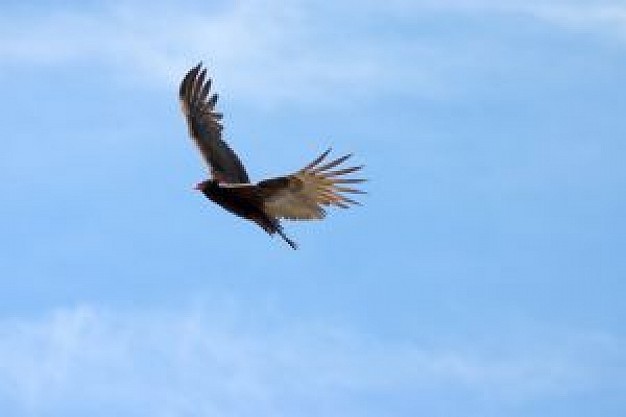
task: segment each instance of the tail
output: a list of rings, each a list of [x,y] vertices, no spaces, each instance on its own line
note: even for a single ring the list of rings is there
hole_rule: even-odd
[[[286,235],[282,229],[281,225],[276,228],[276,232],[290,245],[292,249],[296,250],[297,248],[298,247],[296,243],[288,237]]]
[[[272,235],[277,232],[289,245],[292,249],[297,250],[298,245],[285,234],[283,230],[279,220],[275,218],[270,217],[266,215],[264,215],[251,219],[254,221],[269,234]]]

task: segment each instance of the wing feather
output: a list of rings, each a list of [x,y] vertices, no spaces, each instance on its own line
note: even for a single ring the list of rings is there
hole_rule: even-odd
[[[187,121],[190,135],[193,139],[211,170],[212,176],[219,181],[227,183],[249,183],[249,178],[243,165],[236,154],[221,137],[223,127],[221,123],[222,115],[214,110],[218,99],[218,94],[210,95],[211,87],[211,78],[207,78],[207,72],[200,63],[189,71],[181,82],[179,93],[181,107]]]
[[[335,167],[342,163],[352,156],[352,154],[347,154],[335,160],[316,168],[311,170],[313,172],[321,172]]]
[[[298,220],[323,219],[326,213],[325,207],[333,207],[348,208],[352,205],[356,205],[360,203],[344,195],[345,193],[364,194],[363,190],[337,185],[344,183],[359,183],[367,180],[359,178],[345,178],[341,177],[361,170],[364,166],[357,166],[344,168],[333,171],[328,171],[340,165],[352,156],[351,153],[321,165],[330,152],[329,148],[316,159],[294,174],[262,181],[257,184],[258,189],[264,200],[264,209],[267,214],[279,218]]]

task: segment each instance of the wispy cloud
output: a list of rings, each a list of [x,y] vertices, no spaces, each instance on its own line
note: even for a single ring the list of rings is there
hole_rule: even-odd
[[[610,3],[602,4],[581,4],[571,5],[565,4],[557,5],[539,5],[529,10],[533,15],[542,20],[553,23],[569,30],[581,31],[606,35],[617,39],[621,41],[626,41],[626,7],[624,4]]]
[[[38,414],[78,412],[84,415],[114,414],[238,416],[325,415],[369,415],[362,406],[370,395],[390,395],[410,404],[435,392],[475,394],[493,405],[516,403],[579,391],[597,383],[598,370],[593,368],[596,363],[580,350],[594,349],[599,355],[614,354],[615,342],[609,339],[579,339],[575,346],[529,346],[491,357],[469,345],[430,349],[410,343],[378,340],[328,323],[297,321],[287,322],[268,312],[246,316],[241,309],[221,302],[221,307],[168,311],[136,311],[116,312],[88,306],[55,310],[40,318],[4,320],[0,323],[0,388],[15,407]]]
[[[434,0],[391,0],[383,3],[370,1],[365,2],[365,7],[384,15],[406,15],[412,13],[449,13],[474,16],[480,15],[487,16],[498,15],[502,18],[517,16],[525,16],[536,19],[541,22],[568,30],[610,35],[626,41],[626,6],[622,1],[606,0],[593,0],[589,1],[571,0],[553,0],[548,2],[541,0]]]
[[[292,99],[304,95],[321,98],[328,89],[341,88],[355,92],[393,68],[390,55],[383,44],[367,45],[365,38],[355,43],[340,38],[333,43],[324,43],[323,48],[313,39],[317,34],[306,29],[307,9],[298,3],[288,6],[278,2],[253,1],[235,2],[232,6],[212,9],[200,6],[181,7],[160,3],[150,8],[131,2],[98,10],[77,10],[57,11],[42,15],[26,16],[6,14],[0,18],[0,61],[7,63],[50,65],[65,63],[99,62],[118,68],[135,76],[136,81],[157,81],[159,85],[168,85],[179,79],[181,73],[203,58],[220,76],[220,83],[233,91],[241,91],[260,100]]]
[[[29,64],[46,65],[93,62],[105,64],[131,76],[135,82],[149,82],[170,87],[190,65],[204,58],[220,77],[220,84],[231,92],[260,102],[321,99],[331,91],[356,96],[378,92],[406,92],[431,97],[446,96],[455,90],[454,80],[460,74],[493,61],[473,43],[461,39],[441,45],[419,27],[428,22],[423,19],[431,13],[435,22],[440,14],[505,16],[522,14],[557,27],[607,31],[607,26],[624,29],[626,10],[623,6],[605,3],[584,4],[574,1],[546,2],[494,1],[414,1],[364,2],[355,7],[350,3],[328,7],[304,0],[288,3],[251,0],[211,7],[198,3],[181,5],[158,1],[147,9],[143,3],[128,0],[96,8],[57,9],[38,14],[7,10],[0,18],[0,60],[5,66]],[[489,48],[483,36],[480,42],[482,49]],[[408,21],[412,30],[402,26]]]

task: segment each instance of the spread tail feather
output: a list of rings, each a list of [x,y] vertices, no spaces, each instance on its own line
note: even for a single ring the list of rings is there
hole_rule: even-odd
[[[269,234],[272,235],[277,232],[289,245],[292,249],[296,250],[298,247],[297,243],[290,239],[284,232],[279,220],[275,218],[269,217],[265,215],[263,216],[252,219]]]
[[[290,245],[292,249],[296,250],[298,246],[297,245],[295,242],[288,237],[286,235],[282,229],[283,228],[279,226],[276,230],[279,235]]]

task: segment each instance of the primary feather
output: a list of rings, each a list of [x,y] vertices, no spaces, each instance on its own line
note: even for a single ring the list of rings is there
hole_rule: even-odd
[[[244,167],[237,155],[221,137],[223,128],[221,122],[222,114],[215,111],[215,107],[218,98],[217,94],[210,95],[211,79],[206,77],[206,69],[201,69],[201,63],[187,73],[180,85],[179,96],[183,113],[186,117],[190,134],[210,168],[213,178],[221,182],[232,183],[248,183],[249,179]]]
[[[296,220],[302,220],[321,219],[325,217],[326,213],[323,206],[334,206],[345,208],[358,203],[344,194],[363,194],[361,190],[344,186],[340,184],[365,182],[362,178],[344,178],[345,175],[358,171],[363,166],[355,166],[334,171],[330,171],[350,158],[350,154],[336,159],[324,165],[319,166],[330,152],[330,148],[314,161],[294,174],[262,181],[257,184],[264,198],[264,207],[266,212],[275,217]]]

